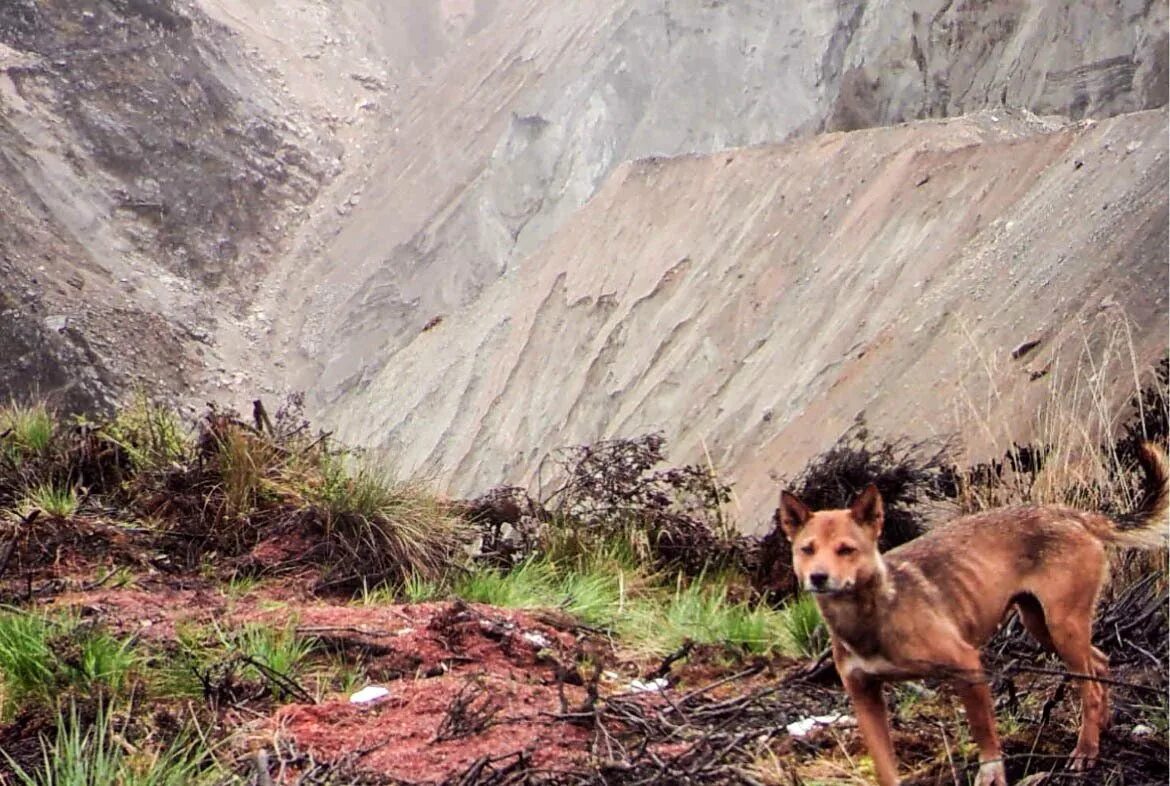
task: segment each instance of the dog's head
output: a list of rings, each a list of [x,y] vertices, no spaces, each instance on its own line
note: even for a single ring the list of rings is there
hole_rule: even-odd
[[[782,491],[777,516],[780,526],[791,542],[793,567],[801,587],[811,593],[830,595],[849,593],[857,587],[868,583],[882,568],[877,542],[882,530],[884,518],[882,499],[876,487],[871,483],[857,497],[848,509],[811,512],[796,496]]]

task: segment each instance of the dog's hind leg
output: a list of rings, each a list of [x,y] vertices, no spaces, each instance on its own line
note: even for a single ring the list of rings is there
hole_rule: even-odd
[[[1069,614],[1059,622],[1049,619],[1049,628],[1057,651],[1071,673],[1087,675],[1087,679],[1080,679],[1082,717],[1078,740],[1070,759],[1069,765],[1072,770],[1083,770],[1092,767],[1097,758],[1099,750],[1099,733],[1108,708],[1107,686],[1093,678],[1107,674],[1107,657],[1091,645],[1091,632],[1088,614]]]
[[[1046,650],[1050,652],[1056,652],[1056,648],[1049,631],[1043,608],[1035,596],[1028,594],[1021,594],[1014,599],[1022,624],[1032,637]]]

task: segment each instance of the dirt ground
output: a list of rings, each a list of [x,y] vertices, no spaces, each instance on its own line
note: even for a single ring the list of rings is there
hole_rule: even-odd
[[[201,709],[226,741],[224,757],[246,782],[288,784],[333,783],[420,784],[559,783],[573,784],[682,783],[788,784],[861,783],[869,767],[858,733],[848,719],[797,737],[786,725],[812,716],[849,713],[848,703],[830,668],[784,658],[755,659],[719,649],[694,648],[675,660],[631,654],[602,631],[581,627],[557,612],[508,610],[458,601],[407,604],[315,596],[312,570],[249,582],[236,577],[127,568],[128,545],[114,557],[91,545],[87,554],[61,554],[55,564],[3,585],[5,600],[70,610],[165,657],[191,629],[295,628],[297,635],[314,641],[311,668],[281,690],[255,690],[207,676]],[[1165,684],[1158,667],[1123,656],[1114,676],[1115,722],[1103,739],[1101,767],[1086,779],[1060,770],[1075,738],[1074,686],[1060,676],[1058,665],[1033,656],[1009,635],[988,652],[1009,773],[1014,782],[1147,784],[1165,782],[1167,756],[1165,731],[1141,722],[1143,706],[1156,700],[1145,686]],[[977,765],[957,700],[930,684],[887,692],[906,784],[965,784]],[[0,729],[0,746],[32,758],[45,722],[23,715]],[[366,685],[384,686],[387,696],[357,705],[348,696]],[[341,664],[360,676],[346,686],[329,676]],[[662,676],[667,687],[640,692],[636,682]],[[159,704],[153,715],[184,710]]]

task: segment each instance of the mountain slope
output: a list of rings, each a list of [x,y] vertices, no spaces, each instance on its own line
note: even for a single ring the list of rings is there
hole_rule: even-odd
[[[862,418],[879,434],[925,436],[965,428],[973,452],[993,448],[964,417],[969,402],[1003,434],[1023,435],[1053,377],[1030,381],[1031,373],[1074,363],[1082,341],[1103,339],[1095,324],[1128,315],[1139,360],[1152,362],[1166,346],[1166,112],[1154,111],[1071,125],[1002,113],[818,137],[792,143],[622,165],[589,203],[469,309],[418,335],[364,388],[327,413],[345,439],[384,447],[405,470],[434,476],[455,492],[468,493],[509,479],[535,483],[544,454],[563,445],[660,429],[672,439],[676,460],[711,459],[736,485],[747,522],[760,521],[773,500],[775,473],[791,473]],[[1025,340],[1041,340],[1040,348],[1018,362],[1007,355]]]

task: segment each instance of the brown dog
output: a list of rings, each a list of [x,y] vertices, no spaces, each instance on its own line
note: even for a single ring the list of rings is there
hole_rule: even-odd
[[[976,786],[1007,786],[990,695],[978,649],[995,632],[1008,611],[1015,606],[1025,627],[1045,648],[1057,652],[1072,673],[1107,678],[1108,658],[1091,644],[1092,620],[1098,596],[1109,570],[1105,544],[1155,549],[1166,544],[1169,501],[1167,459],[1159,449],[1146,443],[1140,450],[1147,492],[1139,510],[1115,523],[1105,516],[1056,505],[1005,508],[957,519],[881,556],[876,545],[883,526],[883,504],[878,490],[870,484],[848,509],[812,512],[789,492],[782,492],[778,520],[792,544],[794,570],[802,587],[813,594],[831,633],[834,661],[853,704],[881,786],[899,783],[881,684],[935,675],[948,679],[962,700],[981,757]],[[1069,766],[1079,770],[1092,766],[1098,754],[1099,730],[1108,717],[1108,694],[1103,681],[1081,679],[1082,723]]]

